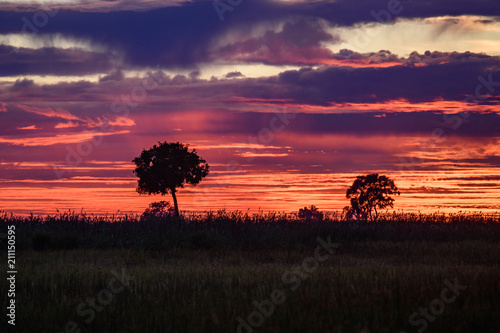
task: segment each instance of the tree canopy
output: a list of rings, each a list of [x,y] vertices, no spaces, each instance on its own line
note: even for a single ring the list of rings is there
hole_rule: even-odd
[[[383,175],[379,176],[377,173],[364,176],[358,176],[351,186],[346,190],[346,198],[350,199],[350,206],[345,206],[344,211],[346,214],[346,218],[356,218],[365,219],[369,218],[372,222],[378,218],[378,209],[383,209],[387,207],[393,207],[394,200],[390,195],[401,195],[393,180]],[[376,214],[373,216],[372,211]]]
[[[176,143],[158,142],[158,144],[147,150],[143,150],[139,157],[136,157],[133,161],[136,165],[134,173],[139,177],[137,191],[142,194],[159,194],[163,195],[171,193],[174,201],[176,215],[179,216],[178,204],[176,196],[177,188],[183,188],[187,184],[196,186],[209,172],[209,165],[201,158],[197,155],[196,150],[190,152],[187,145],[177,142]]]

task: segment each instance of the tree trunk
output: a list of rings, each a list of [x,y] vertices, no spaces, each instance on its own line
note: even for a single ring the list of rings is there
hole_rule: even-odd
[[[176,193],[175,189],[171,189],[171,191],[174,203],[175,212],[175,216],[178,217],[179,217],[179,213],[177,200],[176,196],[175,192]]]

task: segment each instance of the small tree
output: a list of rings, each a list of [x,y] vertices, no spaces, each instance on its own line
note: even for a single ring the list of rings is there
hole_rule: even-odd
[[[161,201],[159,202],[155,202],[151,203],[147,209],[145,210],[141,216],[142,221],[143,220],[148,219],[164,219],[170,216],[174,216],[175,214],[175,208],[171,207],[169,202],[165,201]]]
[[[173,198],[175,210],[175,215],[179,217],[179,210],[176,196],[177,188],[183,188],[185,184],[190,184],[196,186],[209,172],[209,165],[197,155],[196,150],[189,152],[187,144],[177,143],[158,142],[159,146],[155,145],[148,150],[143,150],[140,156],[135,158],[133,161],[136,165],[134,173],[139,177],[137,191],[142,194],[159,194],[164,195],[170,192]]]
[[[378,212],[377,208],[382,209],[393,206],[394,199],[390,195],[401,195],[394,183],[394,181],[385,176],[380,176],[377,174],[371,174],[364,176],[358,176],[351,186],[347,189],[346,198],[350,199],[351,206],[346,206],[344,209],[346,219],[354,218],[366,219],[368,218],[372,221],[377,220],[378,216]],[[374,210],[375,216],[371,215]]]
[[[298,216],[299,218],[304,219],[308,221],[315,220],[323,220],[323,213],[318,210],[316,206],[312,205],[311,204],[310,208],[306,207],[299,209]]]

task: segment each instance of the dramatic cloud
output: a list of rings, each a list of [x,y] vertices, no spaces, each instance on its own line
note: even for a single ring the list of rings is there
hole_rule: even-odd
[[[119,81],[124,79],[125,77],[122,71],[121,70],[117,70],[99,79],[99,82],[112,81]]]
[[[276,81],[267,81],[269,85],[282,85],[288,89],[280,89],[281,93],[274,96],[275,98],[292,99],[298,102],[310,104],[326,104],[334,102],[338,103],[384,101],[396,100],[402,98],[411,102],[432,101],[440,99],[462,101],[468,96],[473,96],[479,83],[477,77],[482,76],[484,81],[494,74],[498,78],[500,58],[467,54],[462,55],[452,54],[438,58],[439,64],[435,66],[436,60],[431,54],[421,56],[413,53],[406,61],[409,65],[384,68],[367,68],[351,69],[340,67],[329,67],[316,70],[309,68],[305,68],[281,73]],[[481,94],[487,95],[491,92],[484,87]],[[263,97],[260,93],[256,92],[249,97]],[[414,61],[424,64],[426,66],[414,66]],[[500,81],[494,81],[493,85],[498,86]],[[496,95],[500,94],[497,89]]]
[[[411,103],[436,102],[437,107],[458,109],[469,106],[465,99],[479,94],[476,100],[485,107],[495,107],[500,91],[500,57],[493,57],[482,54],[429,52],[424,54],[412,53],[408,58],[399,58],[386,51],[375,53],[361,54],[345,50],[334,56],[344,59],[343,66],[321,66],[315,69],[310,67],[285,71],[276,76],[260,78],[243,78],[237,73],[231,74],[228,78],[241,77],[236,80],[201,80],[194,74],[189,77],[179,75],[172,77],[159,72],[156,79],[162,82],[149,92],[142,88],[145,79],[155,83],[153,78],[124,78],[121,72],[115,72],[100,79],[98,83],[84,81],[46,85],[38,85],[28,80],[19,80],[0,95],[4,102],[16,102],[36,98],[47,102],[52,101],[57,102],[86,100],[107,102],[106,109],[111,109],[110,95],[133,110],[137,104],[144,104],[142,94],[136,102],[128,102],[140,88],[149,96],[167,103],[176,103],[188,98],[191,104],[208,105],[216,105],[222,101],[233,104],[239,102],[242,107],[247,108],[255,104],[303,104],[347,108],[349,104],[362,103],[359,107],[363,109],[374,103],[393,103],[395,107],[404,102]],[[391,66],[379,66],[387,63]],[[454,101],[464,105],[453,104]]]
[[[73,115],[66,110],[59,108],[54,109],[50,108],[44,108],[46,109],[31,106],[21,105],[16,105],[16,107],[25,111],[41,115],[48,117],[55,117],[70,120],[80,120],[79,118]]]
[[[268,64],[277,64],[281,65],[288,64],[302,65],[309,64],[317,64],[322,63],[325,59],[332,58],[332,52],[328,49],[321,46],[321,42],[328,42],[332,43],[339,42],[339,39],[324,31],[324,25],[317,21],[302,19],[293,23],[287,22],[280,32],[268,31],[261,37],[248,39],[243,41],[239,41],[222,47],[215,51],[213,55],[214,59],[223,59],[230,61],[245,63],[246,62],[256,62]]]
[[[74,122],[69,122],[65,123],[58,123],[53,127],[57,129],[63,128],[67,128],[78,127],[79,125],[78,123]]]
[[[121,53],[126,63],[132,66],[147,66],[186,67],[195,68],[197,64],[212,60],[212,44],[223,35],[233,31],[250,31],[266,22],[285,22],[297,18],[303,18],[296,23],[288,23],[282,32],[267,32],[264,37],[250,38],[245,42],[238,43],[218,51],[222,55],[229,55],[230,59],[243,60],[247,58],[253,61],[262,58],[269,63],[273,52],[278,51],[275,56],[294,63],[304,63],[304,58],[313,53],[315,57],[329,56],[328,51],[317,44],[321,42],[334,41],[336,37],[322,31],[320,26],[312,26],[304,20],[321,21],[333,26],[351,26],[357,23],[368,22],[383,23],[398,18],[421,18],[451,15],[483,15],[489,17],[500,14],[500,9],[495,0],[482,1],[480,6],[471,1],[401,1],[400,6],[394,5],[394,1],[376,0],[357,2],[344,0],[334,2],[326,1],[314,2],[252,1],[245,2],[225,14],[227,19],[220,21],[211,1],[196,1],[152,10],[148,2],[137,2],[137,7],[144,6],[144,10],[110,11],[105,13],[83,12],[66,9],[48,13],[42,10],[38,11],[43,19],[35,17],[36,7],[32,8],[30,12],[0,12],[0,34],[7,34],[24,32],[30,34],[58,34],[76,39],[89,40]],[[121,5],[132,2],[108,2],[107,5]],[[303,46],[294,59],[289,53],[297,51],[299,46]],[[234,52],[239,50],[246,52],[238,57]],[[40,20],[39,27],[33,23],[36,19]],[[96,6],[105,4],[97,1]]]
[[[187,1],[183,0],[96,0],[92,1],[74,0],[47,0],[45,1],[20,0],[16,1],[4,1],[0,6],[0,11],[33,11],[42,10],[47,11],[70,10],[78,11],[101,12],[119,11],[142,10],[150,10],[152,9],[179,5]]]
[[[56,75],[83,75],[93,73],[102,73],[114,68],[114,64],[110,55],[99,53],[94,53],[76,49],[41,48],[39,49],[17,48],[12,46],[0,45],[0,76],[39,75],[45,75],[49,74]]]
[[[228,73],[223,77],[228,78],[233,78],[244,77],[244,76],[241,72],[237,71],[235,71],[233,72]]]
[[[0,143],[5,143],[13,145],[28,146],[48,146],[60,144],[67,144],[85,142],[89,141],[94,140],[99,137],[110,135],[121,134],[129,133],[129,131],[125,130],[111,133],[97,132],[84,132],[72,134],[60,134],[53,136],[48,136],[26,137],[18,138],[0,137]]]

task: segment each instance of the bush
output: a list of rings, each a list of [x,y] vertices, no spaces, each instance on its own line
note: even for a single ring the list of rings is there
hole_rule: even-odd
[[[150,219],[158,219],[162,220],[171,217],[175,216],[175,208],[171,207],[168,201],[161,201],[159,202],[155,202],[151,203],[141,216],[142,221]]]
[[[305,207],[300,209],[298,213],[298,217],[302,219],[304,219],[308,221],[314,220],[319,221],[323,220],[323,213],[317,210],[319,209],[313,205],[311,205],[310,208]]]

